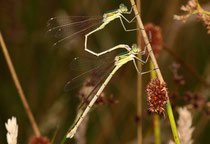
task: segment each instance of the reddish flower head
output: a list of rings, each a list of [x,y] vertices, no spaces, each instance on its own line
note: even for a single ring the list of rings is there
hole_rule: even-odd
[[[30,139],[29,144],[50,144],[50,140],[48,138],[40,136],[32,136]]]
[[[164,107],[167,102],[166,91],[164,88],[166,87],[166,83],[164,82],[162,83],[161,84],[159,79],[156,78],[152,80],[147,86],[146,90],[148,97],[147,96],[147,101],[149,105],[149,111],[151,112],[155,112],[159,114],[164,114],[165,110]]]
[[[151,23],[149,23],[144,26],[144,27],[148,37],[150,39],[150,43],[154,53],[156,57],[157,57],[162,49],[163,45],[163,41],[161,29],[160,27],[155,25]],[[142,42],[141,41],[142,45],[142,49],[144,49],[145,45],[143,38],[141,38]]]

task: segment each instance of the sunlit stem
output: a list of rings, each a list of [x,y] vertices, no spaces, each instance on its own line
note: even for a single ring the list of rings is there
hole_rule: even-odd
[[[153,120],[154,132],[154,138],[155,144],[161,144],[161,140],[160,129],[160,122],[159,115],[155,113],[153,116]],[[155,70],[154,72],[153,70],[150,74],[151,80],[155,78],[157,78]],[[152,62],[150,59],[150,68],[151,70],[155,68],[154,67]]]

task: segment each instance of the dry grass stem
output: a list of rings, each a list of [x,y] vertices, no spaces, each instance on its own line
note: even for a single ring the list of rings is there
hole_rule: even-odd
[[[142,144],[142,75],[137,75],[137,116],[139,119],[139,121],[137,123],[137,144]],[[140,33],[141,35],[140,31],[137,31],[137,42],[138,46],[141,46],[141,40]],[[141,1],[139,0],[137,0],[137,7],[140,12],[141,9]],[[139,61],[137,64],[139,69],[142,69],[142,65]],[[141,59],[143,57],[140,55],[137,56]],[[137,25],[138,27],[138,24]]]
[[[154,54],[152,50],[152,48],[150,44],[146,33],[145,30],[141,30],[142,36],[144,40],[144,41],[147,45],[147,51],[149,52],[150,56],[151,59],[155,69],[156,69],[156,72],[157,76],[161,83],[165,81],[164,80],[161,73],[158,65]],[[135,4],[134,0],[130,0],[132,7],[133,5],[134,12],[136,16],[138,23],[138,25],[139,27],[144,29],[144,26],[140,17],[139,14],[138,10]],[[166,93],[167,98],[168,97],[168,93]]]
[[[28,117],[32,125],[34,131],[37,136],[40,136],[40,132],[37,125],[31,110],[28,103],[26,99],[20,83],[16,73],[10,57],[4,41],[2,35],[0,31],[0,42],[3,52],[4,55],[10,71],[14,82],[19,94],[20,98],[22,102]]]

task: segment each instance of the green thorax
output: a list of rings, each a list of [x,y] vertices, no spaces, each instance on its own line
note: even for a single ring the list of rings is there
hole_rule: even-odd
[[[112,10],[105,13],[106,16],[109,17],[117,14],[118,12],[119,14],[119,10],[117,9],[113,10]]]
[[[123,52],[117,55],[119,59],[123,59],[128,56],[129,56],[129,52]]]

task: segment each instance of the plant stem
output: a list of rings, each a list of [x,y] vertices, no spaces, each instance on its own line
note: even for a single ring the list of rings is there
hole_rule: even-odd
[[[196,0],[197,6],[198,4],[198,9],[201,10],[203,10],[201,11],[207,15],[210,15],[210,12],[204,10],[200,5],[199,1],[197,0]]]
[[[38,127],[31,110],[28,103],[26,99],[23,91],[19,81],[13,65],[7,49],[1,33],[0,31],[0,42],[2,49],[4,55],[10,71],[14,82],[19,94],[20,98],[22,102],[27,115],[30,121],[35,134],[37,135],[35,136],[40,136],[40,132]]]
[[[137,144],[142,144],[142,75],[137,75],[137,116],[139,119],[137,123]],[[137,42],[138,46],[141,46],[140,31],[137,31]],[[141,6],[141,1],[139,0],[137,0],[137,7],[140,12]],[[138,60],[137,64],[139,69],[142,69],[142,65]],[[143,57],[140,55],[137,56],[141,59]]]
[[[170,101],[169,102],[168,100],[166,105],[169,119],[170,123],[174,138],[174,140],[176,144],[180,144],[179,136],[178,135],[176,125],[174,118],[173,113],[171,106]]]
[[[160,120],[159,115],[155,113],[153,116],[153,122],[154,128],[154,132],[155,144],[161,144],[161,140],[160,129]]]
[[[154,132],[155,144],[161,144],[160,128],[159,115],[155,113],[153,116],[153,120]],[[155,71],[152,71],[150,74],[151,79],[153,79],[157,77]],[[153,70],[154,68],[152,61],[150,59],[150,70]]]
[[[164,80],[161,73],[155,57],[150,44],[146,33],[144,29],[144,27],[141,19],[139,15],[139,13],[135,4],[134,0],[130,0],[132,7],[133,5],[134,12],[136,16],[139,27],[143,29],[144,30],[141,30],[143,38],[145,42],[146,45],[147,43],[147,49],[150,55],[151,60],[153,64],[156,69],[155,71],[156,71],[157,76],[161,83],[165,81]],[[180,144],[180,139],[179,141],[178,133],[177,131],[175,122],[172,109],[170,104],[170,100],[169,99],[167,89],[166,92],[166,97],[168,98],[167,103],[167,110],[171,126],[174,138],[176,144]]]

